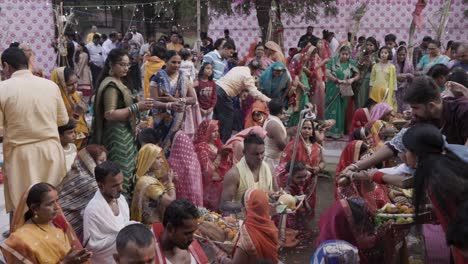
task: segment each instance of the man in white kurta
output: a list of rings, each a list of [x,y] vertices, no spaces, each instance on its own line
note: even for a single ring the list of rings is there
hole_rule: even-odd
[[[65,159],[59,138],[58,127],[67,124],[68,116],[59,88],[55,83],[46,79],[34,76],[28,69],[28,61],[23,52],[17,48],[8,48],[3,53],[1,59],[4,73],[8,79],[0,83],[0,127],[4,127],[4,140],[3,144],[4,152],[5,198],[7,212],[12,211],[19,201],[23,193],[33,184],[40,182],[46,182],[56,186],[66,174]]]
[[[129,207],[123,195],[121,196],[123,180],[123,176],[116,164],[110,161],[107,161],[95,167],[95,175],[99,189],[84,210],[83,223],[83,244],[87,250],[92,252],[91,262],[101,264],[114,263],[113,255],[117,252],[115,245],[116,238],[121,229],[129,224]]]

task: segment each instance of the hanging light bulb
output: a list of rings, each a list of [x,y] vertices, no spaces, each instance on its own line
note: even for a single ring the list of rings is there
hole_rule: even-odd
[[[98,5],[97,7],[98,11],[100,8]]]

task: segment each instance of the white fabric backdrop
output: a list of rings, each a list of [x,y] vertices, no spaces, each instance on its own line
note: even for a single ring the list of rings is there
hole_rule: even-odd
[[[397,41],[408,41],[409,29],[417,0],[374,0],[368,1],[368,9],[361,22],[360,29],[356,36],[373,36],[382,43],[386,34],[392,33],[397,36]],[[314,26],[314,35],[321,37],[323,28],[334,32],[339,41],[345,40],[348,32],[354,24],[351,17],[355,10],[365,1],[347,0],[337,0],[339,14],[335,17],[326,17],[321,13],[316,22],[305,23],[300,15],[294,17],[283,15],[282,20],[284,27],[284,44],[286,50],[291,47],[295,47],[300,36],[304,34],[308,25]],[[254,8],[249,16],[221,17],[210,16],[209,35],[213,40],[223,36],[223,30],[228,27],[231,37],[235,40],[240,56],[245,55],[250,44],[258,39],[260,32]],[[463,0],[453,0],[450,17],[443,38],[443,46],[449,40],[468,42],[468,20],[464,18],[463,12],[467,7],[463,5]],[[424,17],[422,30],[417,30],[415,34],[415,41],[420,42],[425,35],[434,37],[435,33],[428,21],[429,18],[435,25],[439,23],[434,19],[441,17],[435,14],[442,8],[443,0],[428,0],[428,4],[422,13]]]

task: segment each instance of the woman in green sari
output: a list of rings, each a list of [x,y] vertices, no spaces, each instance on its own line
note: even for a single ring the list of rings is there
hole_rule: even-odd
[[[123,173],[124,178],[123,195],[130,201],[132,192],[130,182],[135,168],[137,151],[135,141],[135,129],[139,112],[148,110],[153,108],[154,101],[149,99],[138,102],[132,92],[124,83],[129,69],[130,63],[129,57],[125,51],[121,49],[113,49],[108,55],[107,59],[103,68],[100,80],[98,82],[99,86],[96,92],[94,104],[94,115],[92,127],[92,135],[91,140],[93,143],[103,145],[108,151],[108,160],[116,162]]]
[[[288,121],[288,126],[290,127],[298,125],[300,117],[300,111],[303,110],[305,105],[309,103],[309,96],[310,88],[308,80],[308,77],[304,71],[308,66],[309,61],[313,51],[315,50],[315,46],[308,44],[302,51],[294,56],[291,61],[289,65],[289,71],[291,75],[292,83],[291,89],[290,89],[288,94],[289,98],[289,108],[292,108],[292,110],[288,109],[288,112],[292,112],[292,113]]]
[[[378,62],[377,52],[379,49],[379,45],[377,41],[374,37],[368,37],[366,40],[366,44],[362,50],[358,53],[356,59],[358,63],[358,68],[362,77],[359,80],[356,84],[356,94],[354,95],[355,103],[355,109],[364,108],[369,108],[370,78],[372,70],[374,64]]]
[[[350,50],[349,46],[342,46],[339,50],[338,55],[332,58],[327,64],[326,73],[328,80],[326,83],[326,115],[325,119],[335,119],[336,123],[326,134],[326,136],[334,138],[340,138],[344,135],[345,127],[345,113],[350,97],[342,97],[339,88],[340,84],[351,84],[359,78],[359,71],[354,60],[350,59]]]
[[[277,99],[285,100],[286,94],[285,94],[287,90],[290,86],[291,78],[284,64],[278,61],[269,66],[265,71],[261,74],[259,79],[260,91],[272,99]]]

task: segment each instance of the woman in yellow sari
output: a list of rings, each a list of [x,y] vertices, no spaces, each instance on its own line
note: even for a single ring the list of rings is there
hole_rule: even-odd
[[[17,206],[11,227],[11,233],[8,239],[0,246],[7,263],[88,263],[91,253],[82,247],[77,238],[72,228],[63,215],[58,202],[58,195],[56,190],[51,184],[41,182],[31,186],[25,193]]]
[[[77,86],[78,80],[77,76],[71,68],[67,67],[61,67],[54,69],[51,76],[51,80],[55,82],[59,87],[61,92],[62,98],[66,107],[68,115],[70,119],[75,119],[77,124],[76,129],[76,139],[75,144],[77,149],[81,149],[84,145],[83,143],[89,133],[88,127],[84,117],[84,113],[86,112],[86,105],[82,101],[81,95],[77,91]]]
[[[175,186],[173,182],[175,174],[170,168],[163,151],[160,147],[153,144],[146,144],[141,149],[138,154],[135,177],[137,181],[134,191],[131,208],[131,220],[142,222],[143,224],[150,225],[156,222],[162,222],[162,217],[165,209],[172,201],[176,199],[176,195]]]

